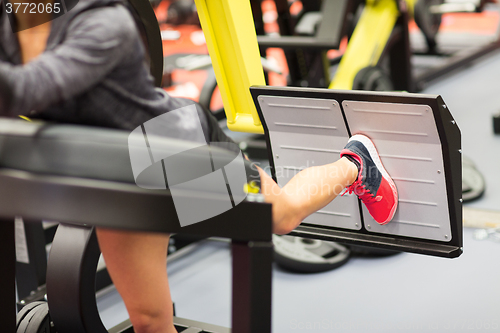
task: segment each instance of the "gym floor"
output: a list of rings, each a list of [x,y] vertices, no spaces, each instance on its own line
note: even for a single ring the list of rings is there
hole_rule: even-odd
[[[500,265],[500,243],[489,240],[478,241],[473,238],[473,229],[464,228],[464,254],[456,259],[445,259],[404,253],[384,258],[353,258],[344,266],[329,272],[309,275],[293,274],[275,268],[273,278],[273,333],[296,332],[425,332],[500,331],[500,320],[498,316]],[[493,134],[492,115],[500,111],[500,95],[497,90],[500,82],[500,53],[497,52],[427,87],[423,93],[442,95],[462,131],[463,154],[473,159],[487,180],[487,188],[483,198],[466,206],[485,209],[498,209],[500,200],[500,137]],[[229,245],[224,242],[207,241],[194,248],[188,255],[168,264],[170,283],[177,316],[228,327],[230,326],[231,270]],[[104,324],[109,328],[127,318],[126,310],[115,290],[97,299]]]

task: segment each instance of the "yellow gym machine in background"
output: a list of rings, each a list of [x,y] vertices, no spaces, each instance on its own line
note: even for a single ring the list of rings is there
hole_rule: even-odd
[[[387,45],[395,26],[399,16],[407,14],[401,12],[397,2],[394,0],[367,0],[360,18],[356,26],[334,77],[329,86],[332,89],[352,89],[356,75],[364,68],[372,66],[377,66],[383,52]],[[414,0],[399,1],[399,6],[405,5],[410,12],[413,12]],[[400,38],[405,38],[401,34]]]
[[[470,9],[449,9],[442,0],[366,0],[361,15],[349,40],[346,50],[330,83],[329,88],[334,89],[389,90],[415,92],[420,91],[426,83],[500,47],[500,38],[476,51],[457,55],[454,60],[450,58],[444,65],[418,75],[412,74],[408,22],[412,16],[424,35],[430,53],[435,52],[436,42],[435,38],[440,25],[442,13],[457,11],[470,11]],[[266,85],[260,58],[259,48],[251,9],[250,0],[195,0],[198,12],[226,112],[228,128],[233,131],[256,133],[264,133],[248,88],[253,85]],[[342,5],[342,0],[322,0],[337,3],[341,11],[348,7]],[[385,67],[383,72],[379,66],[383,63]],[[480,11],[482,6],[475,7],[475,11]],[[389,62],[384,62],[387,57]]]
[[[205,35],[208,48],[226,112],[228,128],[233,131],[256,133],[264,133],[251,96],[249,90],[250,86],[266,84],[260,58],[259,48],[255,31],[250,2],[246,0],[195,0],[201,24]],[[368,0],[339,66],[334,79],[330,84],[330,88],[337,89],[352,89],[355,77],[363,68],[377,65],[393,32],[396,23],[402,12],[395,0]],[[407,74],[402,85],[394,87],[399,90],[410,90]],[[413,0],[408,0],[398,5],[413,9]],[[409,58],[404,67],[409,71]],[[409,56],[405,53],[402,57]]]

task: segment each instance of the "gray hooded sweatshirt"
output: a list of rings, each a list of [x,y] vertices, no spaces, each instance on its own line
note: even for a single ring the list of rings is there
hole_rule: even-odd
[[[190,104],[195,104],[207,141],[230,141],[220,129],[214,117],[207,111],[191,100],[170,97],[164,90],[154,87],[153,80],[145,63],[145,51],[135,21],[125,0],[79,0],[78,4],[67,13],[53,20],[46,50],[38,57],[25,65],[21,65],[21,56],[18,39],[12,31],[9,20],[4,10],[0,11],[0,116],[16,116],[21,115],[50,121],[81,124],[132,130],[154,117]],[[174,136],[180,139],[190,139],[191,133],[179,129],[191,127],[182,124],[194,120],[183,116],[173,119],[165,130],[164,136]]]

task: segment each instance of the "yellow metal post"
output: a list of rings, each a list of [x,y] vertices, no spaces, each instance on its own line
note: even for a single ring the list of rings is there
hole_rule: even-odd
[[[197,9],[209,52],[226,113],[228,128],[234,131],[257,133],[263,133],[263,129],[248,87],[255,85],[265,85],[265,81],[250,4],[249,0],[195,0]]]
[[[395,0],[369,0],[356,26],[347,48],[342,58],[334,78],[329,87],[331,89],[352,89],[353,82],[356,75],[362,68],[369,66],[373,66],[377,64],[384,48],[385,47],[394,27],[399,14]]]

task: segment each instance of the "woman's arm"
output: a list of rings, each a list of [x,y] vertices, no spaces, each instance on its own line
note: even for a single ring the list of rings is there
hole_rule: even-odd
[[[0,79],[9,88],[0,90],[0,100],[11,99],[9,107],[3,106],[0,110],[0,115],[27,115],[33,110],[42,110],[50,106],[78,95],[84,92],[99,82],[112,71],[115,66],[134,50],[135,44],[139,39],[135,23],[131,15],[125,7],[121,6],[94,9],[82,13],[69,25],[64,42],[52,50],[47,51],[34,60],[24,65],[16,66],[0,61]]]

